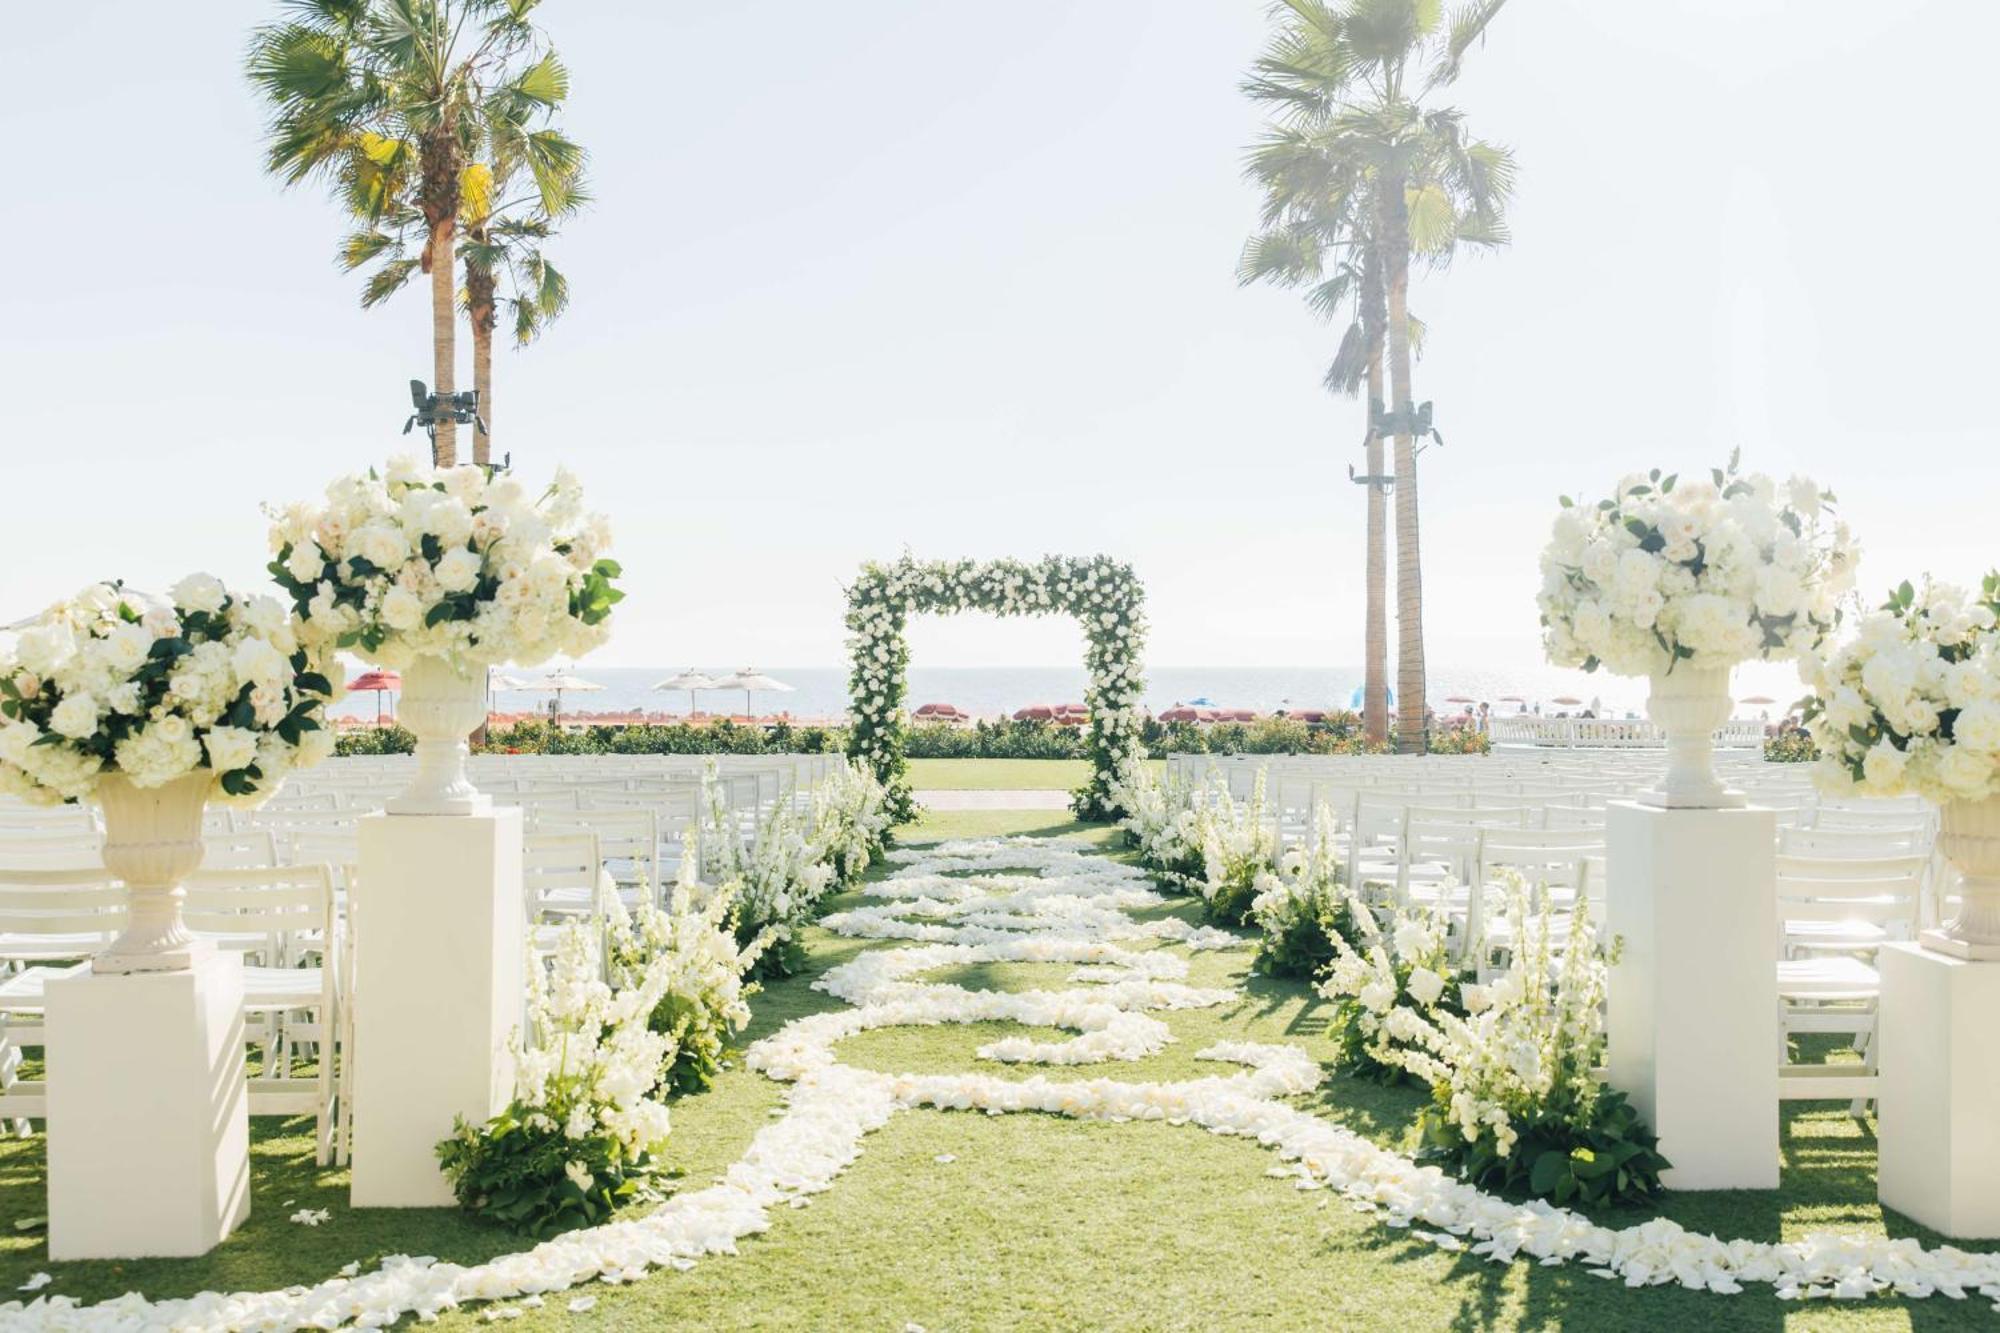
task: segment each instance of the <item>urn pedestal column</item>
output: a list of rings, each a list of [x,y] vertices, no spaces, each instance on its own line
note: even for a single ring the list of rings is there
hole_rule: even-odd
[[[1607,920],[1623,951],[1609,972],[1607,1006],[1610,1084],[1623,1091],[1658,1136],[1660,1151],[1672,1164],[1663,1181],[1673,1189],[1776,1188],[1779,1183],[1779,1150],[1774,813],[1762,808],[1657,808],[1632,802],[1613,802],[1607,810]]]

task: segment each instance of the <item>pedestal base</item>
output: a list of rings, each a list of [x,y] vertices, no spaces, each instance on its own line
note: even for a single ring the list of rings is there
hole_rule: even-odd
[[[1685,796],[1654,787],[1637,793],[1634,798],[1635,804],[1652,809],[1684,810],[1739,809],[1746,807],[1747,799],[1741,791],[1726,789],[1700,796]]]
[[[2000,1047],[1993,1041],[1993,1025],[2000,1012],[2000,963],[1968,961],[1941,955],[1912,943],[1891,943],[1881,948],[1877,964],[1881,974],[1878,1191],[1879,1202],[1946,1236],[1961,1239],[2000,1239],[2000,1091]]]
[[[129,975],[144,973],[185,971],[194,968],[199,960],[212,958],[216,952],[213,941],[192,937],[182,945],[164,952],[125,954],[106,952],[92,958],[90,966],[94,974],[102,976]]]
[[[509,1044],[525,1012],[525,908],[522,865],[522,816],[518,809],[498,809],[489,814],[450,818],[396,815],[369,816],[360,821],[360,875],[353,897],[355,952],[354,1135],[351,1199],[355,1207],[445,1207],[455,1200],[438,1166],[434,1147],[452,1132],[455,1118],[481,1123],[511,1100],[514,1074]]]
[[[1616,801],[1607,812],[1607,916],[1610,935],[1623,941],[1620,961],[1610,969],[1607,1002],[1610,1084],[1628,1094],[1636,1110],[1658,1135],[1660,1151],[1673,1165],[1662,1181],[1674,1189],[1775,1188],[1780,1184],[1776,974],[1775,819],[1766,809],[1663,809]]]
[[[1932,952],[1965,961],[1989,962],[2000,961],[2000,945],[1970,943],[1947,934],[1943,930],[1932,929],[1921,932],[1920,939],[1923,948]]]
[[[244,1063],[243,982],[240,956],[199,951],[189,971],[106,975],[85,963],[49,980],[46,987],[49,1259],[53,1260],[200,1256],[212,1249],[249,1215],[248,1115]]]

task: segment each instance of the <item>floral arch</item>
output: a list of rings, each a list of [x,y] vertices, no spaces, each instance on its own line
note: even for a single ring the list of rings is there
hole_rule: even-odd
[[[1120,814],[1118,791],[1141,756],[1139,700],[1143,682],[1139,662],[1144,639],[1143,590],[1130,566],[1106,557],[1046,557],[1039,561],[919,561],[907,555],[890,564],[867,563],[847,590],[852,724],[848,754],[870,765],[889,792],[891,809],[899,821],[914,813],[905,762],[906,628],[911,613],[946,614],[978,610],[999,615],[1073,615],[1086,634],[1089,781],[1073,794],[1073,807],[1081,818],[1110,819]]]

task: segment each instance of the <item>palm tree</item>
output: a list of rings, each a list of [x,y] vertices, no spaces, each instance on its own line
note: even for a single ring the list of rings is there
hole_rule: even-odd
[[[496,107],[488,150],[490,162],[477,163],[469,170],[462,211],[464,301],[472,334],[474,376],[486,428],[475,437],[475,462],[489,463],[493,421],[492,340],[503,301],[510,311],[516,344],[524,347],[568,306],[568,281],[543,255],[541,245],[555,234],[557,222],[587,203],[583,150],[551,128],[529,129],[529,118],[539,113],[552,114],[568,91],[567,75],[551,54],[547,62],[554,75],[535,98],[521,98],[513,108]],[[524,173],[530,186],[504,199]]]
[[[1238,267],[1238,280],[1307,288],[1308,304],[1323,318],[1346,325],[1323,382],[1331,393],[1352,397],[1365,387],[1370,405],[1381,403],[1386,312],[1379,250],[1373,242],[1373,211],[1365,181],[1354,179],[1292,131],[1279,130],[1251,154],[1247,173],[1265,187],[1264,230],[1247,241]],[[1366,475],[1365,653],[1362,719],[1366,739],[1378,744],[1387,738],[1386,499],[1381,438],[1371,426],[1365,431]]]
[[[1445,21],[1438,0],[1284,0],[1285,18],[1244,89],[1254,98],[1274,107],[1279,123],[1252,155],[1251,174],[1267,185],[1266,226],[1289,226],[1318,241],[1321,263],[1335,249],[1355,276],[1336,294],[1317,282],[1309,298],[1328,316],[1340,310],[1350,289],[1358,312],[1328,381],[1337,388],[1358,382],[1361,368],[1385,361],[1390,400],[1385,429],[1393,436],[1397,564],[1399,749],[1420,752],[1426,747],[1426,678],[1422,624],[1422,584],[1411,360],[1421,328],[1407,310],[1412,256],[1438,266],[1448,261],[1459,243],[1497,245],[1506,242],[1503,214],[1514,173],[1507,150],[1469,136],[1459,110],[1426,106],[1424,98],[1456,79],[1468,50],[1480,40],[1506,0],[1480,0]],[[1371,376],[1370,476],[1379,475],[1381,369]],[[1381,286],[1381,338],[1372,337],[1375,277]]]
[[[342,259],[352,268],[379,256],[386,260],[363,291],[364,306],[383,300],[419,270],[430,278],[434,389],[442,398],[456,391],[455,238],[466,168],[522,104],[545,100],[552,80],[567,83],[528,17],[527,0],[290,0],[291,18],[255,30],[245,66],[250,79],[270,104],[267,168],[289,185],[315,178],[330,184],[347,209],[369,222],[369,238],[343,244]],[[456,426],[447,418],[437,426],[432,454],[439,465],[456,463]],[[412,234],[421,244],[414,258],[405,249]]]

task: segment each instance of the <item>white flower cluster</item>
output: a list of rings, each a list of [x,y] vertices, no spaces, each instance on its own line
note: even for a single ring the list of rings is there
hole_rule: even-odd
[[[1323,802],[1316,807],[1307,841],[1287,847],[1278,857],[1275,869],[1258,875],[1250,913],[1252,923],[1261,933],[1260,958],[1279,958],[1294,949],[1301,940],[1332,932],[1326,929],[1349,903],[1343,881],[1340,828],[1332,810]]]
[[[116,584],[94,584],[48,610],[20,633],[12,651],[0,650],[0,790],[40,803],[87,799],[104,773],[121,773],[139,787],[155,787],[201,769],[213,773],[215,798],[243,804],[266,799],[291,769],[316,763],[333,752],[333,737],[322,725],[323,709],[340,691],[324,673],[327,657],[309,643],[283,605],[270,596],[239,597],[210,575],[196,573],[175,584],[168,599],[145,595]]]
[[[741,1159],[714,1186],[675,1194],[650,1214],[580,1230],[474,1266],[396,1255],[364,1275],[353,1265],[317,1285],[153,1301],[136,1292],[94,1305],[45,1294],[0,1305],[10,1329],[72,1330],[380,1327],[411,1313],[425,1320],[469,1302],[539,1296],[590,1282],[633,1283],[657,1268],[685,1269],[704,1257],[736,1254],[741,1240],[768,1229],[778,1208],[804,1206],[859,1157],[865,1137],[906,1109],[929,1107],[999,1114],[1034,1112],[1105,1123],[1148,1121],[1190,1125],[1262,1145],[1286,1163],[1270,1170],[1302,1190],[1339,1192],[1356,1208],[1427,1243],[1500,1262],[1575,1263],[1634,1287],[1670,1284],[1724,1294],[1767,1283],[1779,1297],[1980,1294],[2000,1301],[2000,1255],[1944,1246],[1926,1250],[1915,1238],[1816,1233],[1772,1243],[1699,1234],[1663,1217],[1618,1229],[1539,1200],[1517,1203],[1454,1180],[1293,1103],[1322,1077],[1317,1061],[1294,1046],[1223,1042],[1203,1050],[1200,1058],[1243,1067],[1240,1073],[1175,1082],[1020,1078],[980,1073],[892,1074],[844,1065],[835,1044],[863,1028],[983,1021],[988,993],[909,980],[928,964],[928,944],[917,950],[866,951],[853,961],[915,953],[903,963],[843,971],[839,985],[860,999],[860,1028],[844,1013],[796,1019],[751,1049],[749,1063],[791,1084],[782,1116],[760,1130]],[[1018,957],[1033,957],[1039,940],[1047,961],[1079,961],[1094,984],[1076,989],[1077,1001],[1016,1005],[1010,1018],[1095,1034],[1109,1031],[1115,1015],[1151,1020],[1142,1010],[1175,999],[1145,968],[1158,949],[1116,954],[1068,927],[1060,911],[1030,930],[1011,932]],[[1056,897],[1089,881],[1085,899],[1139,887],[1117,866],[1070,844],[1018,839],[891,854],[908,868],[904,887],[959,883],[1024,868]],[[1131,1043],[1106,1039],[1092,1059],[1136,1058],[1164,1042],[1134,1028]],[[870,896],[928,897],[932,889],[897,895],[900,874],[867,886]],[[958,899],[967,917],[987,910],[976,887]],[[1049,1044],[1054,1058],[1077,1042]]]
[[[372,662],[401,667],[419,655],[439,656],[464,666],[512,662],[529,667],[556,655],[581,656],[608,638],[611,606],[623,596],[611,584],[621,571],[606,555],[612,538],[604,517],[584,512],[581,486],[564,468],[541,497],[532,497],[512,475],[472,464],[442,469],[399,457],[385,471],[341,477],[328,486],[324,504],[297,503],[273,512],[271,574],[292,599],[308,641],[352,651]]]
[[[618,988],[642,987],[649,977],[664,983],[650,1023],[671,1039],[669,1083],[673,1092],[704,1089],[721,1067],[727,1039],[747,1025],[751,1016],[748,998],[755,988],[744,981],[762,948],[761,939],[741,946],[730,929],[735,905],[733,884],[710,890],[700,884],[696,872],[698,858],[692,845],[685,848],[678,880],[663,911],[647,900],[629,915],[617,894],[608,895],[606,933],[611,983]]]
[[[1469,1144],[1486,1136],[1503,1159],[1514,1151],[1521,1122],[1564,1123],[1578,1130],[1591,1129],[1600,1088],[1594,1070],[1604,1059],[1606,1041],[1603,1015],[1609,963],[1584,904],[1565,914],[1531,907],[1528,888],[1517,873],[1507,872],[1504,937],[1510,944],[1507,969],[1488,985],[1466,982],[1459,987],[1463,1015],[1439,1003],[1449,982],[1441,920],[1434,914],[1397,911],[1384,931],[1388,941],[1361,953],[1336,939],[1336,961],[1323,990],[1331,998],[1355,998],[1364,1012],[1364,1031],[1373,1024],[1372,1056],[1430,1083],[1450,1122]]]
[[[1213,775],[1207,797],[1196,806],[1196,828],[1205,871],[1198,890],[1212,916],[1224,919],[1230,924],[1247,924],[1251,906],[1262,882],[1277,868],[1277,826],[1266,799],[1266,769],[1258,769],[1248,801],[1240,804],[1231,797],[1223,778]]]
[[[845,759],[832,767],[813,791],[809,838],[821,857],[834,867],[839,880],[855,884],[885,849],[891,823],[887,792],[870,768]]]
[[[1698,670],[1727,667],[1751,659],[1784,660],[1814,652],[1838,622],[1838,600],[1851,588],[1858,551],[1846,527],[1829,513],[1833,497],[1806,478],[1796,476],[1782,488],[1762,474],[1739,475],[1734,458],[1709,479],[1686,481],[1654,472],[1622,479],[1612,497],[1587,507],[1565,498],[1541,562],[1542,584],[1538,597],[1547,655],[1554,664],[1638,677],[1664,673],[1681,661]]]
[[[1114,803],[1125,812],[1120,823],[1144,863],[1161,878],[1181,888],[1198,892],[1205,877],[1206,805],[1218,795],[1214,785],[1197,784],[1176,770],[1169,770],[1162,776],[1146,765],[1136,766],[1113,791]],[[1219,789],[1220,799],[1229,799],[1226,786]]]
[[[2000,574],[1992,573],[1977,596],[1955,586],[1926,582],[1921,591],[1904,582],[1881,610],[1863,619],[1855,636],[1823,662],[1808,658],[1804,672],[1814,693],[1805,710],[1806,723],[1821,754],[1818,776],[1826,786],[1884,796],[1913,791],[1937,802],[1976,801],[2000,792]]]
[[[548,1134],[558,1128],[571,1142],[610,1140],[625,1163],[635,1163],[656,1152],[670,1130],[668,1108],[655,1094],[674,1055],[674,1037],[651,1029],[649,1018],[676,978],[676,962],[670,955],[657,955],[615,990],[604,978],[605,968],[594,929],[578,922],[564,928],[549,966],[535,969],[529,992],[527,1035],[516,1051],[516,1115],[531,1129]],[[583,1168],[573,1161],[568,1169],[573,1177]],[[591,1182],[579,1179],[578,1188],[588,1190]]]
[[[1113,814],[1112,791],[1142,758],[1141,661],[1144,640],[1143,591],[1130,567],[1104,556],[1081,558],[1047,557],[1033,564],[1013,560],[921,562],[907,556],[888,565],[868,563],[847,591],[850,671],[851,755],[868,764],[889,791],[891,812],[900,820],[912,812],[904,764],[905,701],[908,654],[905,633],[909,615],[982,611],[1000,615],[1071,614],[1085,632],[1091,780],[1078,794],[1078,812],[1091,818]]]
[[[704,794],[694,846],[700,877],[708,885],[727,886],[734,903],[734,925],[739,942],[756,942],[760,975],[787,976],[802,963],[801,928],[829,893],[858,879],[883,851],[891,818],[887,791],[866,766],[847,760],[828,773],[805,802],[785,798],[752,830],[728,804],[712,763],[704,777]]]

